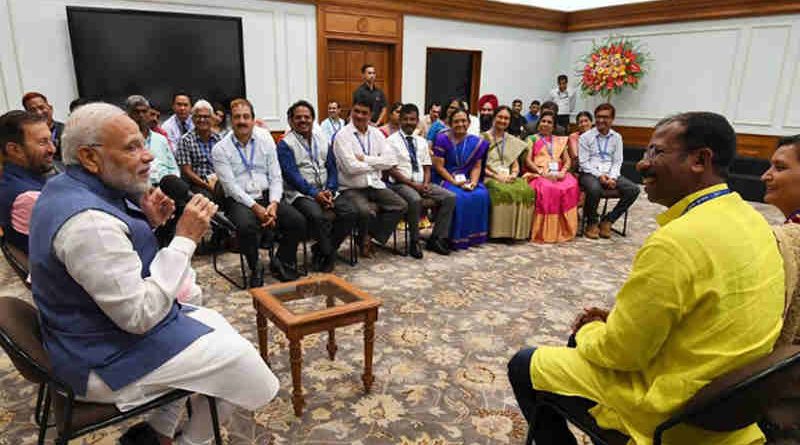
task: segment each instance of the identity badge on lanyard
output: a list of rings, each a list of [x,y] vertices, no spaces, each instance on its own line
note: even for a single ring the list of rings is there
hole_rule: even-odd
[[[198,139],[197,141],[198,145],[209,161],[211,158],[211,150],[212,142],[210,138],[207,142],[204,142]]]
[[[507,134],[504,134],[501,143],[497,143],[497,146],[499,154],[500,161],[504,164],[504,150],[505,152]]]
[[[233,141],[242,162],[249,175],[249,179],[247,183],[246,190],[249,193],[255,193],[260,191],[254,176],[254,172],[255,166],[254,162],[255,146],[255,139],[251,138],[247,145],[250,149],[249,162],[245,157],[244,153],[240,144],[237,140]]]
[[[329,118],[331,125],[334,130],[334,132],[338,132],[342,127],[342,124],[339,120],[338,122],[332,118]]]
[[[370,155],[371,146],[371,142],[369,137],[369,133],[368,131],[366,136],[367,144],[365,148],[365,146],[361,139],[359,132],[354,132],[355,137],[362,149],[362,152],[367,155]]]

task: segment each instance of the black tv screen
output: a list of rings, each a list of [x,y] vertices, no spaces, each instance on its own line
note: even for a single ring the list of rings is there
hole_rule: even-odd
[[[100,100],[121,105],[130,94],[142,94],[150,100],[152,106],[163,111],[170,109],[172,94],[182,91],[191,94],[194,100],[201,98],[226,104],[235,97],[246,97],[242,37],[241,18],[97,8],[67,7],[68,22],[79,95],[94,100]]]

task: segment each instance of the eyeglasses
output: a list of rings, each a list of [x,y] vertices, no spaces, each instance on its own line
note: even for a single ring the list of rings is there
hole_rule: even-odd
[[[211,119],[211,116],[209,115],[196,115],[194,116],[198,121],[203,120],[207,120]]]

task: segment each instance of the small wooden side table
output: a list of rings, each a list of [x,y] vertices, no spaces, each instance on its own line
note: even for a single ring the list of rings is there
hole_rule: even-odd
[[[260,353],[265,362],[269,363],[268,346],[268,320],[275,324],[288,337],[293,387],[292,398],[295,415],[300,417],[305,403],[302,390],[301,369],[302,362],[301,343],[303,337],[310,334],[327,331],[328,337],[327,349],[330,359],[334,361],[337,348],[335,341],[335,328],[364,322],[364,341],[365,367],[362,379],[366,392],[370,391],[374,378],[372,370],[374,345],[374,325],[378,315],[378,309],[382,302],[344,280],[332,274],[324,274],[286,283],[280,283],[250,290],[258,318],[256,318]]]

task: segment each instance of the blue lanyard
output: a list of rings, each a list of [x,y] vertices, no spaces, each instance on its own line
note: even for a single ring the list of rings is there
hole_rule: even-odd
[[[319,161],[319,148],[313,135],[313,133],[311,137],[311,146],[307,145],[304,137],[298,133],[296,133],[296,137],[309,156],[312,160],[315,167],[316,168]]]
[[[238,140],[234,139],[233,141],[241,160],[247,171],[251,176],[255,167],[254,163],[255,139],[251,137],[251,138],[247,145],[251,147],[250,152],[249,162],[246,160],[240,144]]]
[[[366,137],[367,143],[367,144],[366,148],[361,140],[361,139],[358,131],[354,132],[355,137],[357,140],[362,149],[362,150],[366,155],[370,155],[371,147],[371,142],[369,136],[369,129],[368,129]]]
[[[342,127],[342,125],[340,121],[338,124],[338,126],[333,119],[334,118],[329,118],[330,123],[333,129],[334,129],[334,133],[339,131]]]
[[[604,160],[608,157],[610,157],[610,155],[608,151],[608,146],[611,136],[610,134],[604,138],[605,142],[604,146],[601,148],[600,144],[599,139],[601,139],[601,135],[598,133],[596,136],[596,143],[598,147],[599,153],[602,159]]]
[[[701,196],[692,201],[682,213],[681,215],[685,214],[693,208],[712,200],[731,193],[733,192],[728,188],[719,190]]]
[[[202,152],[206,155],[206,157],[210,159],[211,155],[211,151],[212,143],[211,137],[210,136],[208,142],[204,142],[198,138],[197,139],[198,146],[200,147]]]
[[[549,144],[545,137],[540,135],[541,139],[544,143],[549,155],[552,160],[553,156],[553,135],[550,136],[550,140]]]
[[[455,146],[455,152],[457,164],[458,167],[463,167],[464,165],[464,161],[462,158],[462,152],[464,149],[468,136],[465,136],[461,143]],[[460,149],[459,147],[460,144]]]
[[[54,145],[57,143],[58,137],[58,130],[56,126],[54,124],[53,129],[53,130],[51,133],[51,139]]]

